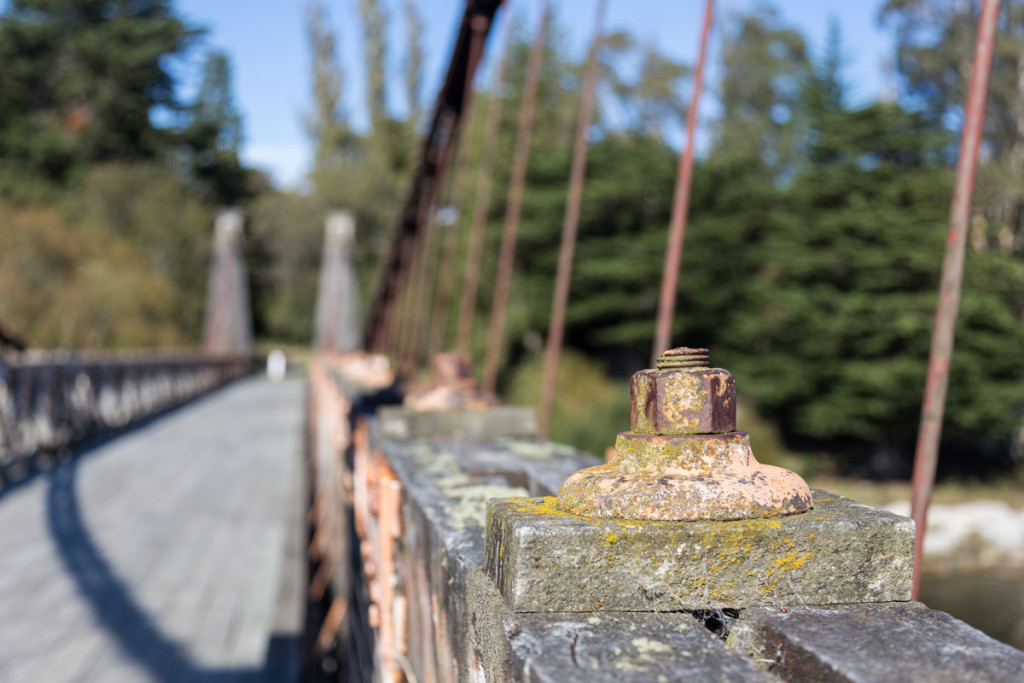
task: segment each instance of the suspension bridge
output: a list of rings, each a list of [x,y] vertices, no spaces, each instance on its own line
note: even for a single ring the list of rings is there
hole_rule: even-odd
[[[263,378],[263,358],[254,355],[239,213],[226,211],[218,220],[201,353],[113,355],[23,350],[5,333],[0,381],[0,679],[5,681],[576,680],[1021,680],[1024,654],[912,599],[921,534],[909,520],[795,484],[784,502],[772,498],[754,512],[735,502],[685,521],[647,492],[626,516],[609,512],[623,501],[580,493],[590,512],[573,513],[563,482],[585,468],[618,467],[615,486],[631,478],[627,456],[659,454],[660,442],[712,444],[714,467],[703,478],[751,471],[748,479],[786,479],[753,461],[730,415],[731,375],[706,369],[706,349],[665,352],[667,339],[656,343],[657,368],[635,375],[632,429],[610,463],[548,441],[550,394],[537,417],[531,409],[502,404],[495,391],[516,234],[545,21],[539,28],[528,65],[482,385],[477,386],[464,343],[477,293],[465,292],[454,353],[445,353],[436,311],[446,311],[455,294],[438,263],[449,251],[433,217],[471,99],[473,78],[500,1],[470,0],[465,7],[448,70],[365,324],[360,316],[351,253],[356,227],[343,212],[328,217],[312,361],[282,377]],[[583,177],[594,74],[593,50],[580,113],[544,391],[557,366]],[[680,374],[707,379],[707,404],[680,408],[670,387]],[[480,226],[473,226],[466,284],[479,280]],[[684,226],[689,161],[683,159],[676,226]],[[652,478],[654,490],[677,475],[678,464]],[[431,381],[410,380],[429,360]],[[665,273],[679,269],[670,256]]]

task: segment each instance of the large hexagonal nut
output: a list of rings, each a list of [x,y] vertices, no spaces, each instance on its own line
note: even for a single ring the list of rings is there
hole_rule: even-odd
[[[734,378],[728,371],[716,368],[699,367],[667,370],[643,370],[633,375],[631,386],[631,428],[634,433],[652,435],[715,434],[735,431],[736,396]]]

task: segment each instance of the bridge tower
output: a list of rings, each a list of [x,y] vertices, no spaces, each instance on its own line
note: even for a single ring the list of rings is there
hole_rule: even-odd
[[[362,347],[361,322],[359,311],[359,285],[352,259],[352,247],[355,235],[355,221],[352,213],[345,211],[336,211],[329,214],[326,221],[324,243],[315,316],[314,346],[317,350],[345,352],[357,350]]]
[[[219,211],[215,224],[214,247],[209,280],[203,338],[203,350],[212,353],[251,353],[253,336],[248,277],[242,251],[243,227],[244,216],[240,209],[230,208]]]

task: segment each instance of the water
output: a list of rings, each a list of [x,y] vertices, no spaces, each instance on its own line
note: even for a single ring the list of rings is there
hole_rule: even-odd
[[[922,578],[920,600],[931,608],[945,611],[997,639],[1024,651],[1024,567],[1010,569],[999,568],[947,573],[925,573]]]

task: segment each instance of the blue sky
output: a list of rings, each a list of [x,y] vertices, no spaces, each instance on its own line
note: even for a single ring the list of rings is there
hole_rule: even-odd
[[[309,53],[304,26],[305,0],[177,0],[174,7],[190,22],[209,29],[203,46],[226,51],[232,60],[235,98],[244,118],[245,137],[243,155],[245,162],[269,170],[282,187],[296,186],[308,168],[311,149],[303,127],[303,115],[311,107]],[[831,17],[839,21],[848,62],[847,74],[855,101],[865,101],[884,95],[892,86],[884,64],[892,62],[892,36],[877,26],[876,19],[880,0],[857,2],[838,0],[792,0],[776,4],[785,22],[801,30],[815,50],[822,48]],[[677,59],[695,64],[704,3],[699,0],[608,0],[606,31],[624,30]],[[362,55],[356,0],[326,0],[339,43],[339,54],[345,70],[345,105],[356,128],[364,125]],[[462,0],[419,0],[418,6],[425,25],[425,67],[424,102],[431,102],[441,80],[463,4]],[[570,53],[582,57],[593,28],[594,0],[553,0],[562,26],[566,29]],[[389,63],[398,71],[405,42],[400,0],[384,0],[392,18]],[[715,73],[720,41],[715,36],[710,45],[708,80],[712,90],[702,104],[702,120],[713,114]],[[198,54],[178,68],[184,96],[193,90],[202,54]],[[716,4],[717,27],[730,12],[744,11],[755,5],[755,0],[719,0]],[[533,22],[540,13],[541,0],[511,0],[511,11]],[[400,92],[390,99],[396,112],[405,109]]]

